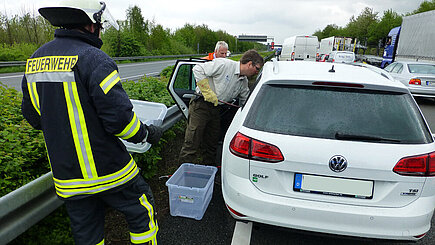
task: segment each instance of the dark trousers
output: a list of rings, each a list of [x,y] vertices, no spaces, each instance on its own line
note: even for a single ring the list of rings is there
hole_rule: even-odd
[[[183,145],[180,152],[179,159],[179,163],[194,163],[201,164],[216,165],[216,151],[221,129],[220,126],[220,111],[219,107],[213,105],[212,103],[204,101],[202,97],[195,100],[192,99],[189,104],[189,114],[187,127],[185,133],[185,137]],[[204,162],[198,162],[198,157],[200,153]],[[203,154],[201,154],[200,150],[201,146],[203,150]]]
[[[155,218],[154,201],[150,187],[139,174],[136,178],[127,183],[125,187],[117,191],[110,191],[92,195],[87,197],[75,200],[65,200],[65,205],[71,221],[71,226],[75,244],[79,245],[88,244],[104,244],[104,230],[105,206],[109,206],[119,211],[124,214],[129,226],[131,242],[133,244],[145,244],[156,245],[158,228],[157,222]]]

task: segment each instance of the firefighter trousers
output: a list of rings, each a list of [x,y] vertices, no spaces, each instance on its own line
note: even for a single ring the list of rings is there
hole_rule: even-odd
[[[130,231],[130,239],[132,244],[144,244],[157,245],[157,238],[158,226],[155,216],[154,201],[151,190],[149,186],[140,174],[128,183],[121,190],[104,192],[87,197],[75,200],[65,200],[65,205],[71,221],[71,226],[75,244],[80,245],[87,245],[104,244],[104,231],[105,207],[109,206],[124,214]]]

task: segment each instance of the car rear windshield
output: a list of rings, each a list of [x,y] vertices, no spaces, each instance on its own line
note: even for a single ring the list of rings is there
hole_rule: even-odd
[[[289,135],[309,137],[363,141],[374,141],[382,143],[415,144],[420,144],[432,142],[432,138],[418,108],[409,94],[342,88],[303,86],[270,85],[264,84],[256,97],[245,121],[244,126],[254,129],[268,132]]]
[[[429,74],[435,74],[435,65],[427,64],[409,64],[408,66],[410,74],[411,73]]]

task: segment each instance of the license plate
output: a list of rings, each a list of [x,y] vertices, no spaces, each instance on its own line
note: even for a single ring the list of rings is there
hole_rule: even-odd
[[[372,199],[373,195],[373,189],[374,183],[373,181],[342,178],[322,176],[313,175],[297,173],[295,176],[293,189],[294,191],[328,195],[348,197],[366,199]]]
[[[435,86],[435,81],[426,81],[427,86]]]

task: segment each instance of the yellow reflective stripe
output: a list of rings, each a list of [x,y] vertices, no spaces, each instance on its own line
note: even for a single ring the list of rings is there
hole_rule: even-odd
[[[37,101],[35,93],[36,89],[34,90],[33,88],[35,85],[35,89],[36,87],[36,83],[27,83],[29,94],[31,101],[32,104],[39,115],[41,115],[39,105],[39,99]],[[39,98],[39,96],[37,97]]]
[[[89,140],[85,121],[83,112],[78,95],[77,87],[75,82],[70,83],[66,82],[63,82],[66,101],[70,123],[76,151],[82,174],[85,179],[97,177],[95,166]]]
[[[32,83],[33,90],[34,96],[36,100],[36,104],[39,110],[40,110],[39,93],[38,95],[36,83]]]
[[[105,78],[100,84],[100,86],[105,94],[107,94],[113,86],[115,86],[118,81],[120,81],[120,78],[118,73],[117,70],[115,70]]]
[[[130,231],[130,235],[131,243],[136,244],[140,244],[148,242],[152,241],[151,242],[152,245],[157,245],[157,238],[156,240],[158,230],[159,230],[158,226],[157,225],[154,229],[143,233],[131,233]]]
[[[86,172],[86,168],[85,166],[83,157],[79,141],[79,137],[77,132],[76,129],[77,127],[74,116],[74,112],[72,104],[70,99],[70,95],[67,82],[63,82],[64,88],[64,90],[68,112],[70,124],[74,141],[76,152],[79,162],[81,171],[84,178],[87,178],[88,176]]]
[[[79,114],[79,118],[81,129],[83,139],[85,146],[85,150],[88,157],[88,163],[92,173],[92,177],[94,177],[94,178],[98,176],[93,156],[90,142],[85,120],[83,111],[78,93],[76,82],[71,83],[73,91],[74,98]]]
[[[123,139],[128,139],[132,137],[139,131],[140,127],[140,122],[138,118],[137,117],[136,113],[133,112],[133,117],[129,124],[127,125],[121,133],[117,134],[114,135]]]
[[[61,197],[66,198],[78,195],[93,194],[99,193],[124,184],[131,180],[138,174],[139,174],[139,170],[136,165],[135,165],[134,169],[130,172],[113,182],[109,182],[109,183],[103,185],[99,185],[87,188],[76,188],[72,189],[60,188],[59,185],[55,185],[57,195]]]
[[[26,63],[26,69],[25,74],[28,74],[44,72],[68,72],[72,71],[72,69],[76,64],[78,60],[78,55],[74,56],[48,56],[28,59]]]
[[[53,177],[55,186],[59,187],[60,188],[78,188],[89,187],[107,183],[112,182],[120,178],[121,178],[133,170],[136,166],[136,164],[134,160],[130,154],[131,160],[120,170],[114,173],[108,175],[102,176],[97,177],[92,179],[79,179],[61,180]]]
[[[154,211],[153,206],[149,203],[145,194],[143,194],[139,199],[142,206],[144,206],[148,212],[148,217],[150,221],[148,225],[149,229],[149,231],[142,233],[131,233],[130,231],[131,242],[134,244],[139,244],[151,241],[151,244],[156,245],[157,241],[156,237],[158,230],[158,226],[154,219]]]
[[[102,241],[96,244],[97,245],[104,245],[104,238]]]
[[[150,230],[154,229],[156,226],[155,222],[154,221],[154,213],[153,206],[149,203],[145,194],[144,193],[140,199],[140,201],[141,205],[145,207],[148,211],[148,215],[150,220],[149,227]]]

